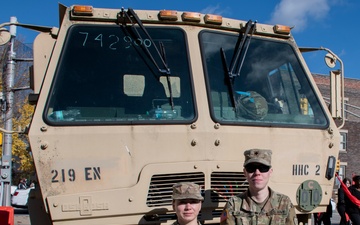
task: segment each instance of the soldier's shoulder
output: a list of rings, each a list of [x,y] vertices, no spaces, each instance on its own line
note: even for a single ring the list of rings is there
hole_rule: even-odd
[[[277,192],[273,192],[273,197],[272,197],[274,202],[278,202],[278,204],[283,205],[290,205],[291,207],[293,206],[291,201],[290,197],[284,194]]]
[[[273,191],[273,196],[274,198],[283,199],[290,199],[289,196],[286,195],[279,192]]]
[[[231,197],[228,201],[231,205],[232,204],[236,202],[236,203],[241,202],[247,197],[247,196],[246,192],[243,192],[239,194]]]

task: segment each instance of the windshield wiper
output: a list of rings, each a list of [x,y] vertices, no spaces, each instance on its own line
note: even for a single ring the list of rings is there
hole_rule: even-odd
[[[226,76],[231,97],[232,106],[234,107],[236,113],[236,105],[235,92],[233,86],[235,78],[235,77],[240,76],[240,74],[243,64],[245,58],[251,41],[252,36],[254,33],[256,29],[256,22],[252,22],[250,19],[246,24],[245,29],[243,36],[239,35],[238,43],[240,39],[240,42],[238,46],[234,52],[231,62],[230,67],[228,67],[225,52],[223,48],[220,49],[225,72],[226,72]],[[235,70],[236,67],[236,72]]]
[[[143,45],[140,45],[145,52],[146,52],[150,59],[161,74],[166,76],[167,78],[167,84],[169,89],[170,97],[170,104],[173,111],[174,109],[174,103],[172,89],[170,80],[171,72],[170,68],[168,67],[166,57],[165,48],[162,42],[159,42],[161,50],[161,54],[157,47],[155,43],[138,16],[136,14],[133,9],[129,8],[125,13],[124,9],[123,7],[120,13],[119,12],[118,18],[123,20],[122,24],[125,28],[127,21],[131,23],[133,27],[137,37],[141,40],[143,40],[143,39],[140,34],[135,27],[135,23],[137,23],[141,29],[145,34],[150,41],[155,50],[157,54],[160,59],[162,65],[162,69],[160,67],[156,61],[155,58],[149,50],[148,48]]]
[[[155,59],[147,47],[144,47],[144,45],[140,45],[145,51],[148,55],[158,70],[161,74],[171,74],[170,70],[166,64],[155,43],[152,38],[149,34],[139,18],[136,14],[133,9],[129,8],[125,13],[124,8],[118,16],[123,18],[123,26],[126,26],[126,22],[128,21],[133,25],[131,26],[135,28],[135,24],[136,22],[142,30],[150,41],[154,48],[155,48],[156,52],[160,59],[162,64],[163,68],[160,68],[157,63]],[[143,40],[139,32],[135,29],[134,30],[137,36],[140,40]],[[126,18],[123,17],[125,16]]]
[[[169,68],[169,73],[166,73],[167,83],[169,90],[170,97],[170,101],[171,109],[174,110],[174,103],[172,89],[170,78],[170,70]],[[165,49],[164,45],[161,41],[160,43],[161,55],[166,67],[167,68],[168,68],[167,65],[167,61]]]

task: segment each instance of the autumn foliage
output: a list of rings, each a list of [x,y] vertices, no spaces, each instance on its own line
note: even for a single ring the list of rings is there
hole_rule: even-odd
[[[13,147],[12,145],[13,162],[19,167],[15,169],[19,171],[24,175],[32,175],[34,172],[34,168],[33,159],[32,159],[28,142],[26,134],[22,134],[14,133],[13,136]],[[14,129],[20,127],[23,129],[29,125],[34,111],[34,106],[28,104],[26,98],[23,104],[19,109],[18,118],[13,118]]]

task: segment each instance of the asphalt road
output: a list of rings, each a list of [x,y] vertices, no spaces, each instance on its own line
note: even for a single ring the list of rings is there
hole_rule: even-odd
[[[331,220],[332,225],[339,225],[340,223],[340,217],[336,209],[334,212],[333,210],[333,214]]]
[[[28,211],[27,209],[23,209],[15,208],[14,211],[14,225],[31,225],[29,216]]]
[[[14,225],[31,225],[30,223],[30,219],[28,213],[29,212],[25,209],[19,209],[15,208],[14,213],[15,213],[14,220]],[[332,223],[332,225],[339,225],[340,219],[340,217],[336,210],[333,213],[331,221]]]

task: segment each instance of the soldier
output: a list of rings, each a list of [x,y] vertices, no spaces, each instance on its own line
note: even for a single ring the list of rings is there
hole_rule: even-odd
[[[259,224],[265,225],[270,224],[275,224],[280,225],[284,224],[289,225],[298,224],[294,208],[289,197],[274,191],[268,186],[269,179],[273,171],[271,167],[271,158],[272,150],[254,149],[244,151],[245,159],[243,172],[249,184],[248,190],[230,199],[225,206],[220,219],[221,225],[230,224],[228,225]]]
[[[337,209],[339,214],[341,218],[340,223],[340,225],[348,225],[350,224],[350,220],[346,214],[345,209],[345,195],[343,187],[340,187],[338,190],[338,198]],[[342,181],[346,186],[348,189],[351,185],[351,181],[349,178],[345,177]]]
[[[177,221],[172,224],[174,225],[199,225],[201,224],[197,221],[197,217],[201,209],[203,198],[200,192],[200,186],[194,183],[188,182],[181,182],[183,183],[178,183],[173,186],[173,197],[172,195],[173,200],[172,204],[173,208],[176,213],[177,217]]]
[[[350,196],[346,195],[345,196],[345,208],[346,212],[350,218],[351,221],[353,225],[360,225],[360,206],[358,203],[360,199],[360,175],[357,175],[352,178],[353,182],[353,186],[352,184],[348,189],[351,194]]]

